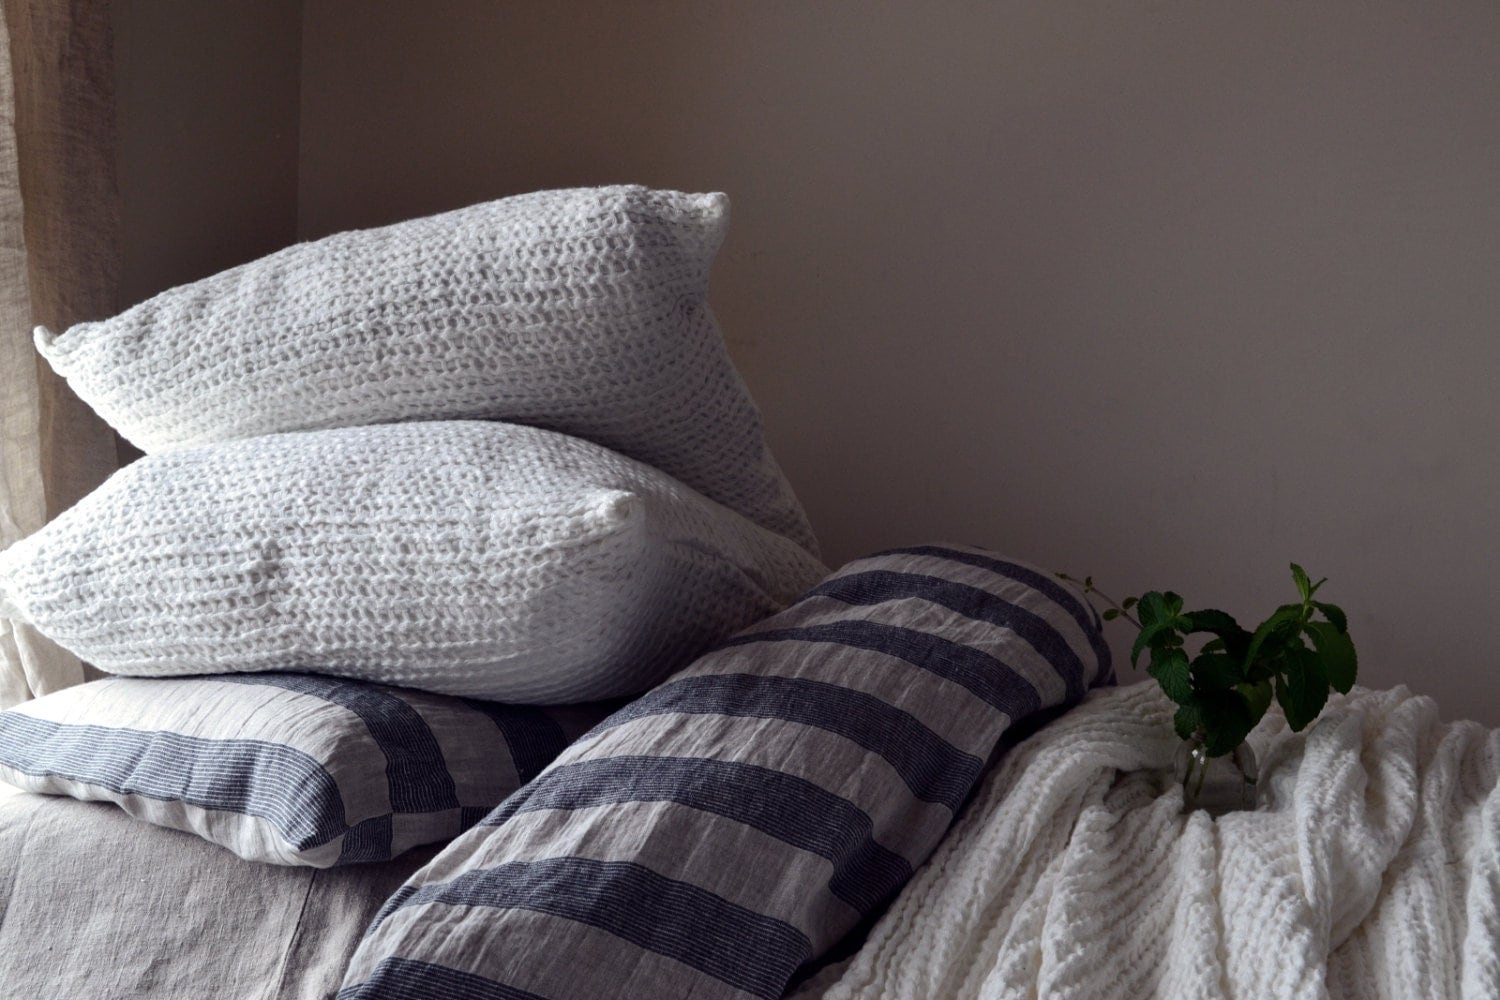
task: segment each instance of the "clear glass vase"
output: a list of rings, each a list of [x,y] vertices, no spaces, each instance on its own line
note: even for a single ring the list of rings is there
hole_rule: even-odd
[[[1193,738],[1178,745],[1174,760],[1175,776],[1183,791],[1183,808],[1186,813],[1201,809],[1213,816],[1220,816],[1233,811],[1256,809],[1259,805],[1258,764],[1253,749],[1244,741],[1229,754],[1210,758],[1202,742]]]

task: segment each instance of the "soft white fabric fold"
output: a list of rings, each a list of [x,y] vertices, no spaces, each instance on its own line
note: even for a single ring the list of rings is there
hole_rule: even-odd
[[[1181,793],[1167,774],[1175,745],[1168,704],[1151,683],[1091,694],[1089,701],[1020,746],[994,771],[944,843],[873,930],[866,946],[846,963],[825,970],[794,994],[802,1000],[926,998],[1241,998],[1500,997],[1500,797],[1496,793],[1497,737],[1476,723],[1442,723],[1432,700],[1399,689],[1335,697],[1318,723],[1297,735],[1273,712],[1253,736],[1269,795],[1262,809],[1219,818],[1181,812]]]

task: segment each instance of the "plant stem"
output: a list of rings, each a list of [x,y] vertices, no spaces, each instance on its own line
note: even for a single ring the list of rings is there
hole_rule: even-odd
[[[1097,594],[1123,617],[1136,626],[1137,630],[1141,628],[1139,620],[1107,594],[1093,585],[1091,581],[1081,581],[1065,573],[1060,572],[1056,575],[1065,581],[1081,586],[1085,595],[1092,593]]]
[[[1120,612],[1120,615],[1130,621],[1138,629],[1142,628],[1139,620],[1108,595],[1094,587],[1093,592],[1098,594],[1099,596],[1113,607]]]

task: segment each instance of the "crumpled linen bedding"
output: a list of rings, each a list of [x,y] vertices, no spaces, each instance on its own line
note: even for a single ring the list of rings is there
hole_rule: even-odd
[[[275,866],[246,861],[193,835],[141,823],[113,805],[30,794],[0,795],[0,996],[42,1000],[153,998],[163,1000],[320,1000],[336,992],[347,961],[372,916],[388,896],[435,852],[435,847],[415,850],[391,862],[329,869]]]
[[[993,771],[940,848],[875,927],[860,952],[800,986],[797,1000],[1068,998],[1431,998],[1500,996],[1500,809],[1496,785],[1500,738],[1475,723],[1443,724],[1432,701],[1400,689],[1335,697],[1316,724],[1294,735],[1274,709],[1250,739],[1260,758],[1265,802],[1260,810],[1214,818],[1181,812],[1181,790],[1168,777],[1175,745],[1169,705],[1151,683],[1092,693],[1087,702],[1020,745]]]
[[[1100,691],[1010,751],[989,774],[953,829],[852,957],[823,970],[792,993],[796,1000],[966,1000],[970,998],[1428,998],[1500,996],[1500,737],[1473,723],[1444,724],[1431,701],[1401,689],[1337,696],[1310,730],[1292,735],[1274,710],[1251,738],[1261,760],[1265,803],[1259,811],[1219,817],[1181,813],[1181,793],[1167,774],[1175,747],[1168,704],[1150,683]],[[384,864],[322,870],[253,864],[185,833],[143,825],[111,805],[21,794],[0,797],[0,978],[7,994],[41,1000],[81,997],[325,998],[333,994],[362,932],[383,901],[434,852],[425,848]]]

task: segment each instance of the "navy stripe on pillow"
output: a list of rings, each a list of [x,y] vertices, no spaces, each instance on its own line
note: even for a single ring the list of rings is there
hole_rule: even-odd
[[[532,707],[509,706],[491,702],[464,699],[464,704],[486,716],[495,724],[505,740],[521,784],[528,782],[550,763],[569,741],[558,722],[550,716]]]
[[[357,824],[346,832],[337,864],[367,863],[387,860],[396,855],[393,847],[394,835],[392,817],[388,814],[369,818]]]
[[[419,712],[391,691],[365,683],[308,674],[278,673],[249,673],[223,676],[223,680],[244,684],[273,686],[315,697],[349,710],[362,720],[385,756],[391,806],[395,811],[415,813],[459,808],[455,787],[434,734]]]
[[[153,732],[86,726],[66,726],[18,713],[0,713],[0,756],[10,768],[34,777],[56,776],[105,788],[120,795],[138,795],[165,801],[180,801],[210,809],[234,812],[266,819],[298,850],[323,845],[346,831],[342,796],[332,776],[311,755],[277,744],[254,740],[206,740],[170,732]]]
[[[810,955],[810,941],[794,927],[736,905],[688,883],[674,880],[639,865],[626,862],[604,862],[578,857],[558,857],[532,862],[517,862],[462,874],[450,881],[423,886],[405,897],[402,908],[432,903],[456,906],[535,910],[599,928],[656,953],[672,958],[745,992],[770,999],[780,996],[785,977]],[[724,941],[735,941],[742,947],[722,948]]]
[[[926,574],[899,573],[886,570],[871,570],[834,578],[810,590],[806,597],[827,597],[854,606],[867,606],[894,600],[918,598],[941,605],[959,614],[1010,629],[1023,638],[1054,666],[1065,679],[1070,699],[1080,698],[1084,689],[1085,666],[1063,637],[1044,618],[978,588],[945,580]]]
[[[1086,600],[1051,576],[1033,568],[980,551],[933,546],[914,546],[895,549],[879,554],[893,556],[906,555],[927,556],[981,568],[1029,587],[1044,595],[1071,616],[1085,635],[1100,666],[1096,687],[1114,684],[1112,655],[1103,636],[1102,623],[1098,613]]]
[[[758,630],[737,636],[721,644],[720,649],[779,642],[814,642],[845,646],[853,650],[866,650],[897,658],[959,684],[1012,718],[1018,718],[1036,711],[1041,705],[1041,697],[1035,686],[990,653],[935,635],[902,626],[863,620],[845,620],[795,627]]]
[[[833,894],[856,908],[870,908],[912,875],[910,864],[872,839],[873,821],[869,815],[850,802],[802,778],[754,765],[719,760],[617,756],[554,767],[510,798],[482,822],[486,826],[498,826],[517,813],[556,809],[575,810],[628,802],[671,802],[736,820],[795,847],[818,854],[834,864],[829,886]]]
[[[592,732],[596,734],[640,718],[671,713],[714,715],[741,718],[779,719],[819,728],[842,736],[883,757],[900,774],[915,797],[958,809],[984,762],[952,745],[911,715],[866,692],[804,678],[729,674],[691,676],[669,681],[608,718]]]
[[[550,1000],[535,993],[491,981],[483,977],[423,962],[389,957],[381,963],[367,983],[340,989],[335,1000],[357,1000],[360,996],[375,995],[402,1000]]]

